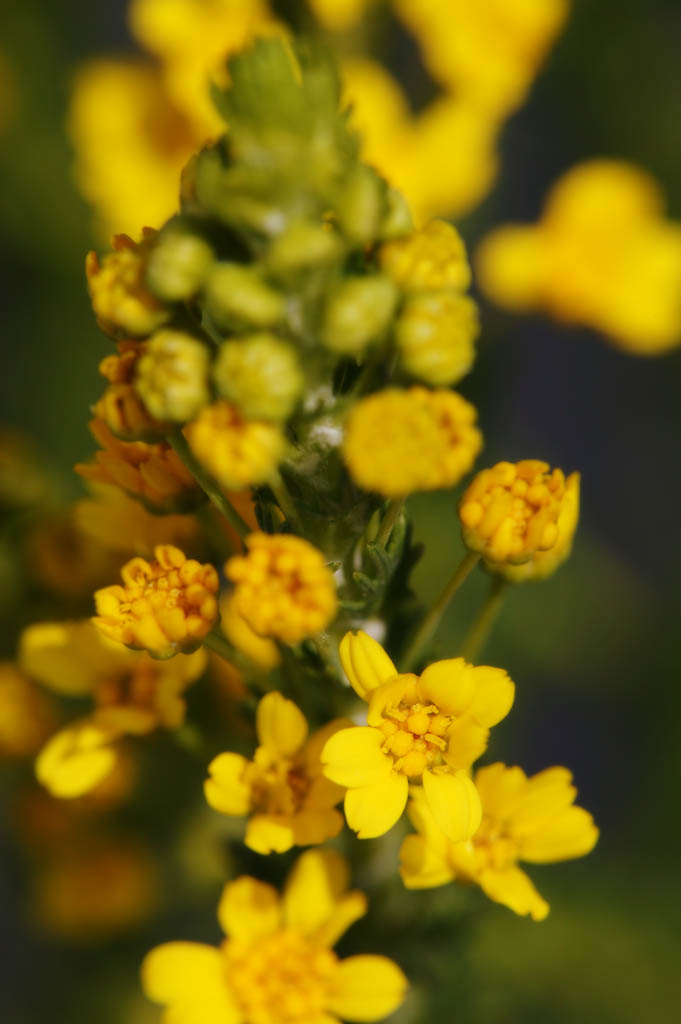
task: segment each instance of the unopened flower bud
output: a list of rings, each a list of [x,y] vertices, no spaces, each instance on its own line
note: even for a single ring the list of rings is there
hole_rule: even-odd
[[[463,291],[470,286],[471,273],[463,240],[454,227],[443,220],[434,220],[407,237],[387,243],[381,248],[380,261],[382,269],[403,289],[409,292],[447,290]]]
[[[184,422],[194,417],[199,410],[211,400],[207,384],[209,356],[205,346],[191,335],[172,329],[165,329],[154,334],[147,344],[144,352],[137,364],[135,387],[148,411],[157,419],[178,422]]]
[[[275,276],[285,278],[292,274],[311,267],[328,264],[339,258],[343,251],[343,244],[338,234],[328,225],[302,221],[293,224],[273,240],[267,256],[268,267]]]
[[[417,293],[409,298],[396,324],[395,335],[404,368],[415,377],[433,385],[455,384],[470,370],[475,358],[474,344],[479,328],[477,305],[470,297],[450,291]]]
[[[222,329],[234,329],[244,325],[252,325],[258,327],[267,327],[275,325],[284,317],[284,301],[281,295],[262,281],[254,271],[235,263],[222,262],[215,264],[209,274],[206,285],[206,298],[208,312],[218,327]]]
[[[200,236],[180,228],[175,228],[162,233],[149,255],[146,271],[146,282],[151,292],[159,299],[169,302],[179,302],[190,298],[198,291],[204,277],[214,257],[212,247]]]
[[[355,243],[366,244],[376,237],[381,219],[385,210],[386,183],[373,169],[360,163],[345,186],[336,207],[338,222],[344,234]]]
[[[230,340],[222,346],[214,367],[214,379],[219,393],[235,404],[248,419],[283,420],[293,411],[305,383],[297,354],[291,346],[272,334],[265,332],[238,339]]]
[[[113,241],[114,251],[106,255],[100,263],[95,252],[89,252],[86,261],[86,273],[92,305],[101,329],[115,337],[124,336],[139,338],[148,335],[168,319],[170,312],[147,288],[145,281],[147,239],[139,245],[125,235],[117,235]]]
[[[321,340],[325,346],[335,352],[353,354],[360,353],[368,343],[380,336],[386,329],[393,315],[398,297],[397,288],[389,278],[381,275],[371,275],[364,277],[353,277],[345,279],[330,297],[325,310],[321,332]]]

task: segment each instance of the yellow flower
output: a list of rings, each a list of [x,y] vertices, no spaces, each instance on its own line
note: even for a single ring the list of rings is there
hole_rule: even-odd
[[[165,443],[150,444],[142,441],[124,442],[113,436],[108,426],[102,420],[94,419],[89,424],[90,431],[102,448],[96,453],[94,462],[77,464],[74,470],[89,481],[100,484],[116,485],[133,496],[138,497],[154,508],[164,512],[200,502],[204,499],[192,475],[171,447]]]
[[[198,526],[196,519],[189,515],[154,515],[139,502],[129,497],[116,487],[104,485],[93,486],[93,497],[78,500],[74,507],[74,520],[80,531],[108,550],[127,554],[136,554],[146,557],[152,555],[154,547],[159,544],[172,544],[183,547],[197,538]]]
[[[417,832],[404,840],[401,850],[401,874],[408,888],[423,888],[441,885],[454,880],[467,884],[478,884],[489,898],[508,907],[516,913],[542,921],[550,909],[517,862],[549,863],[586,855],[593,848],[599,835],[590,813],[574,805],[576,793],[570,772],[562,767],[550,768],[528,778],[520,768],[497,763],[479,770],[474,779],[482,801],[483,817],[479,829],[468,842],[453,843],[441,832],[422,794],[416,790],[408,811]]]
[[[319,551],[303,538],[285,534],[252,533],[245,539],[248,555],[231,557],[225,565],[225,574],[235,583],[234,602],[236,609],[258,636],[277,639],[289,645],[297,644],[307,637],[315,636],[329,625],[337,612],[337,598],[333,576]]]
[[[220,603],[221,628],[226,637],[239,652],[243,654],[256,666],[264,672],[268,672],[279,665],[281,658],[276,642],[268,637],[262,637],[255,632],[240,612],[233,593],[222,596]]]
[[[450,291],[433,291],[413,295],[408,298],[395,326],[395,338],[403,366],[409,374],[433,385],[455,384],[470,371],[475,358],[474,344],[479,331],[478,309],[476,303],[469,297]]]
[[[195,420],[186,426],[185,433],[195,455],[224,488],[235,491],[266,482],[273,476],[286,448],[286,441],[280,429],[274,424],[260,420],[245,420],[234,406],[224,401],[219,401],[203,409]]]
[[[20,757],[35,754],[56,727],[57,721],[56,710],[47,696],[43,693],[10,662],[2,661],[0,665],[0,758],[9,757]]]
[[[155,548],[155,560],[150,563],[139,557],[130,560],[121,570],[123,585],[114,585],[99,590],[94,594],[97,614],[92,621],[106,637],[136,649],[147,649],[154,657],[165,658],[196,649],[215,623],[218,615],[217,603],[218,577],[215,567],[187,558],[181,550],[171,545],[160,545]]]
[[[340,646],[341,661],[353,689],[369,705],[366,725],[340,731],[327,741],[321,755],[325,775],[337,784],[346,786],[345,811],[348,824],[364,839],[382,835],[396,823],[405,807],[410,783],[423,786],[423,797],[443,832],[454,842],[468,839],[479,827],[481,811],[479,797],[469,775],[470,764],[486,750],[489,728],[499,722],[511,710],[515,686],[503,670],[486,666],[473,667],[460,658],[439,661],[429,666],[420,676],[399,673],[384,650],[364,632],[346,634]]]
[[[113,434],[125,441],[152,439],[166,432],[169,425],[161,423],[150,415],[133,385],[136,368],[144,348],[142,344],[131,341],[118,342],[118,354],[105,357],[99,364],[99,373],[111,382],[93,408],[95,417],[103,421]]]
[[[35,765],[36,777],[54,797],[69,799],[79,797],[96,787],[113,772],[119,757],[114,743],[122,736],[119,730],[96,725],[89,716],[61,730],[51,738],[38,755]]]
[[[86,261],[86,273],[92,305],[101,329],[115,337],[121,334],[134,337],[145,337],[167,320],[171,312],[149,292],[144,280],[146,256],[146,250],[154,232],[148,231],[142,243],[137,244],[125,234],[115,235],[112,242],[114,251],[106,255],[101,264],[95,252],[89,252]]]
[[[261,332],[256,334],[231,339],[222,346],[215,362],[213,372],[215,382],[219,393],[239,407],[244,416],[250,419],[285,420],[296,406],[305,385],[305,379],[297,353],[291,345],[271,333]]]
[[[72,598],[89,596],[94,589],[102,585],[121,567],[121,557],[105,548],[93,538],[81,530],[76,519],[75,510],[71,507],[62,513],[58,513],[36,523],[27,536],[26,545],[26,555],[33,576],[40,586],[55,594]]]
[[[404,291],[411,292],[451,290],[464,291],[470,286],[471,273],[463,240],[457,230],[447,222],[435,219],[429,222],[421,229],[404,238],[388,242],[382,246],[379,255],[381,267]]]
[[[573,473],[566,479],[562,471],[538,460],[524,460],[515,464],[503,462],[478,473],[462,497],[459,507],[464,542],[472,550],[480,553],[489,567],[515,581],[548,576],[568,556],[577,523],[579,502],[579,473]]]
[[[244,842],[258,853],[284,852],[293,846],[318,844],[338,835],[343,823],[342,816],[335,808],[344,791],[322,775],[320,752],[327,739],[337,731],[350,725],[349,720],[335,719],[309,737],[306,719],[296,705],[277,692],[269,692],[258,704],[256,723],[259,744],[252,760],[231,752],[219,754],[209,765],[210,778],[204,784],[206,799],[214,809],[230,815],[250,815]]]
[[[369,4],[373,0],[308,0],[308,5],[318,21],[325,27],[334,32],[342,32],[352,27],[361,18]]]
[[[137,927],[150,916],[158,901],[160,884],[158,868],[148,848],[136,841],[107,837],[82,839],[68,844],[42,868],[35,879],[32,900],[35,916],[40,926],[49,932],[62,938],[82,940],[112,935]]]
[[[681,342],[681,223],[665,220],[663,197],[655,181],[645,172],[624,162],[597,160],[575,166],[552,187],[538,225],[507,225],[493,231],[482,243],[476,255],[480,285],[495,302],[517,313],[542,308],[558,319],[570,323],[581,323],[602,331],[617,347],[636,355],[658,355]]]
[[[219,922],[228,936],[218,948],[194,942],[169,942],[150,951],[142,966],[142,984],[149,999],[168,1007],[167,1017],[183,1024],[298,1024],[303,1021],[338,1024],[340,1020],[373,1021],[383,1019],[402,1003],[408,981],[394,962],[382,956],[358,955],[340,961],[331,948],[349,926],[366,912],[366,899],[360,891],[347,891],[348,872],[345,860],[333,851],[307,851],[296,861],[281,898],[273,887],[245,875],[226,885],[218,909]]]
[[[482,435],[475,425],[477,413],[474,407],[455,392],[412,387],[408,390],[389,388],[362,399],[352,410],[347,420],[343,451],[343,455],[351,475],[357,484],[367,491],[374,491],[389,497],[401,497],[420,490],[430,490],[454,486],[470,469],[482,445]]]
[[[155,418],[162,421],[183,422],[195,416],[210,399],[208,384],[209,354],[204,344],[184,331],[166,328],[154,333],[146,344],[136,367],[135,388],[149,413]]]

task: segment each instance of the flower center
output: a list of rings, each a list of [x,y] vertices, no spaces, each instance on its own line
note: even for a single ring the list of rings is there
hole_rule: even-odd
[[[518,858],[518,847],[514,839],[506,833],[502,823],[491,818],[485,816],[482,821],[472,841],[474,848],[476,865],[480,871],[486,868],[493,868],[499,870],[512,866]]]
[[[436,705],[425,705],[419,702],[410,705],[402,700],[398,705],[387,707],[384,712],[385,719],[379,728],[385,737],[382,748],[383,752],[393,755],[395,769],[411,777],[419,777],[425,769],[442,763],[447,744],[444,737],[452,722],[451,717],[442,714]]]
[[[251,788],[253,807],[263,813],[292,815],[299,811],[304,803],[310,787],[310,779],[302,763],[285,759],[273,759],[265,747],[260,747],[255,751],[254,759],[245,769],[244,780]]]
[[[238,940],[227,940],[222,947],[226,960],[227,977],[230,989],[243,1014],[246,1024],[292,1024],[321,1016],[328,1002],[331,976],[338,959],[332,951],[314,944],[296,930],[284,929],[250,943]]]
[[[99,707],[122,706],[133,706],[150,710],[154,707],[158,686],[158,674],[155,664],[144,660],[130,672],[120,676],[113,676],[100,681],[97,686],[95,693],[95,702]]]

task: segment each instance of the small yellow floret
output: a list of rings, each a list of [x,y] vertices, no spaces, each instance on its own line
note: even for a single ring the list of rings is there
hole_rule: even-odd
[[[390,388],[363,399],[354,407],[348,418],[343,449],[344,459],[354,481],[367,491],[374,491],[389,497],[401,497],[420,490],[430,490],[454,486],[471,467],[482,445],[482,435],[475,425],[477,414],[475,408],[455,392],[414,387],[408,390]]]
[[[407,237],[386,243],[380,250],[380,262],[383,270],[404,290],[408,292],[451,290],[464,291],[470,286],[471,273],[463,240],[458,232],[451,224],[441,220],[433,220]]]
[[[191,335],[179,330],[165,328],[154,333],[145,346],[136,367],[134,386],[151,416],[158,420],[184,422],[192,418],[210,399],[208,384],[209,355],[205,345]]]
[[[145,337],[168,319],[170,312],[168,308],[156,300],[148,290],[144,281],[146,255],[143,242],[139,245],[126,235],[116,235],[113,240],[114,251],[106,255],[101,263],[93,251],[89,252],[86,261],[86,273],[93,308],[97,316],[100,327],[106,332],[116,336],[120,334],[136,337]]]
[[[141,558],[132,559],[121,570],[123,585],[114,585],[97,591],[95,597],[97,616],[92,620],[105,636],[136,649],[145,649],[157,657],[169,657],[180,651],[190,651],[196,648],[215,623],[218,613],[216,595],[218,588],[218,576],[213,566],[189,559],[176,547],[166,545],[155,548],[155,561],[150,563]]]
[[[286,448],[286,441],[279,427],[271,423],[259,420],[246,420],[234,406],[225,401],[219,401],[203,409],[195,420],[186,427],[186,436],[196,456],[223,487],[235,491],[266,482],[273,476]]]
[[[137,365],[144,348],[142,344],[130,341],[118,342],[119,354],[106,356],[99,365],[99,371],[110,383],[101,397],[93,408],[94,415],[104,422],[115,436],[126,441],[152,439],[166,432],[167,424],[160,423],[150,415],[133,385],[133,381]]]
[[[395,338],[403,366],[409,374],[431,385],[455,384],[470,371],[475,358],[474,343],[480,330],[477,305],[470,297],[450,291],[435,291],[416,294],[409,297],[395,326]]]
[[[459,510],[464,542],[471,550],[479,552],[491,568],[504,573],[507,566],[523,566],[539,554],[550,552],[559,541],[564,546],[567,534],[565,519],[559,524],[561,514],[573,504],[574,488],[578,488],[579,476],[574,473],[567,481],[561,469],[551,469],[547,463],[536,460],[524,460],[515,464],[502,462],[477,474],[461,499]],[[570,541],[576,525],[575,519],[570,536]]]
[[[290,535],[255,533],[245,539],[249,554],[229,559],[225,567],[226,576],[236,584],[234,596],[235,608],[259,636],[274,638],[291,645],[297,644],[307,637],[315,636],[327,627],[337,612],[337,598],[333,575],[324,562],[322,554],[304,539]]]

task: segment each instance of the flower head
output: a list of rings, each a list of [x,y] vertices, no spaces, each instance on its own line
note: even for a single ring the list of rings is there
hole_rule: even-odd
[[[266,482],[273,476],[286,448],[285,439],[279,427],[266,421],[245,419],[236,407],[225,401],[219,401],[202,409],[197,418],[185,428],[187,438],[196,456],[223,487],[235,491]]]
[[[155,560],[151,563],[139,557],[129,561],[121,570],[123,584],[106,587],[95,593],[97,616],[92,620],[104,636],[135,649],[146,649],[155,657],[163,658],[170,657],[180,651],[195,650],[218,619],[217,603],[218,577],[214,566],[186,558],[181,550],[171,545],[158,545],[155,550]]]
[[[137,365],[144,349],[143,344],[130,341],[118,342],[118,354],[105,357],[100,363],[99,371],[110,383],[93,408],[94,415],[104,423],[115,436],[125,441],[151,439],[167,431],[167,424],[159,423],[148,411],[134,387],[133,382]]]
[[[293,410],[303,390],[305,380],[298,356],[290,344],[270,333],[261,332],[255,334],[233,339],[222,345],[214,367],[214,379],[220,393],[239,408],[244,416],[251,418],[276,421],[286,419]]]
[[[429,222],[423,227],[404,238],[388,242],[380,249],[380,262],[383,270],[406,292],[441,291],[445,290],[464,291],[470,286],[471,273],[463,240],[457,230],[446,221],[436,219]]]
[[[282,534],[253,533],[246,538],[247,554],[230,558],[225,567],[226,576],[235,583],[234,602],[236,610],[259,636],[275,638],[289,645],[297,644],[307,637],[315,636],[327,627],[336,614],[337,598],[333,576],[319,551],[303,538]]]
[[[478,311],[475,302],[467,296],[451,291],[433,291],[413,295],[408,298],[395,326],[395,338],[404,368],[414,377],[434,385],[454,384],[469,372],[475,359],[474,343],[479,331]]]
[[[403,497],[415,491],[450,487],[457,483],[471,467],[482,445],[482,435],[475,425],[476,409],[455,392],[412,387],[408,390],[389,388],[362,399],[352,410],[348,418],[343,449],[344,458],[353,479],[365,490],[374,491],[389,497]]]
[[[294,845],[318,844],[337,835],[342,826],[342,817],[335,807],[343,795],[342,789],[323,777],[320,752],[327,739],[337,731],[352,724],[346,720],[333,720],[310,737],[306,720],[296,705],[277,692],[270,692],[259,701],[256,722],[259,745],[251,761],[236,753],[222,753],[209,764],[210,777],[203,786],[209,804],[217,810],[232,815],[250,815],[245,838],[246,845],[260,853],[284,852]]]
[[[142,966],[142,983],[148,998],[168,1007],[171,1015],[185,1024],[203,1024],[209,1020],[229,1024],[299,1024],[304,1021],[339,1024],[339,1020],[379,1021],[402,1004],[407,983],[402,971],[386,957],[362,955],[340,960],[332,950],[334,943],[366,910],[366,899],[360,891],[347,891],[348,873],[344,859],[334,851],[308,851],[299,858],[287,880],[282,899],[273,887],[245,875],[226,885],[218,909],[218,919],[227,936],[219,948],[192,942],[169,942],[150,951]]]
[[[442,833],[421,792],[414,791],[409,813],[417,832],[404,840],[401,851],[401,871],[404,882],[410,888],[433,887],[455,880],[466,884],[477,883],[490,898],[507,906],[518,914],[529,915],[535,920],[543,920],[550,909],[517,862],[549,863],[586,855],[593,848],[599,835],[590,813],[574,804],[576,793],[570,772],[562,767],[548,768],[529,778],[520,768],[497,763],[478,770],[474,780],[482,801],[483,815],[479,829],[468,842],[453,843]]]
[[[184,422],[192,418],[210,399],[208,384],[209,355],[205,345],[185,332],[167,327],[154,333],[145,345],[143,354],[137,363],[134,386],[151,416],[160,421]]]
[[[399,673],[384,650],[364,632],[346,634],[340,646],[341,661],[352,687],[368,704],[367,725],[343,730],[329,739],[321,753],[325,776],[346,788],[345,811],[348,824],[364,839],[384,834],[398,820],[406,804],[410,783],[422,785],[424,798],[443,832],[453,841],[468,839],[480,825],[480,800],[467,771],[475,759],[485,751],[490,726],[499,722],[509,712],[514,696],[514,685],[503,670],[485,666],[475,667],[458,658],[433,663],[419,676]]]
[[[459,509],[464,541],[471,550],[480,552],[490,568],[516,580],[548,575],[568,555],[577,520],[579,487],[579,474],[573,473],[567,480],[560,469],[551,470],[547,463],[536,460],[524,460],[516,464],[502,462],[477,474],[461,499]],[[558,546],[558,550],[548,563],[540,561]],[[516,567],[522,570],[514,574]]]
[[[75,522],[80,531],[108,550],[128,554],[134,553],[147,557],[152,555],[156,544],[174,544],[182,547],[196,541],[198,530],[196,519],[189,515],[154,515],[139,502],[129,497],[117,487],[100,485],[93,488],[93,496],[76,502],[73,513]]]
[[[89,251],[86,262],[86,272],[92,304],[102,330],[115,336],[145,337],[167,320],[170,314],[169,309],[158,301],[147,288],[144,280],[145,266],[145,242],[139,245],[126,235],[115,235],[113,241],[114,251],[106,255],[101,264],[95,252]]]

